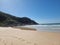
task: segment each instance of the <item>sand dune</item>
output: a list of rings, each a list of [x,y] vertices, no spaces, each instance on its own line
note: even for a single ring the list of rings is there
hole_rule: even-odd
[[[23,30],[9,27],[0,27],[0,45],[60,45],[60,33],[52,32],[40,32],[27,30]]]

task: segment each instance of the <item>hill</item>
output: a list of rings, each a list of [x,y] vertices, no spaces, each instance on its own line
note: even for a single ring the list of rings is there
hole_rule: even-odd
[[[20,18],[22,17],[18,17],[5,13],[0,11],[0,26],[16,26],[29,25],[37,25],[38,23],[33,20],[31,20],[31,19],[27,17],[24,17]]]

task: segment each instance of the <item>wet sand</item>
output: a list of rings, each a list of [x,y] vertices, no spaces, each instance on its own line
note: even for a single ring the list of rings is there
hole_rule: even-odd
[[[29,30],[36,31],[36,29],[27,27],[12,27],[14,28],[24,30]]]
[[[19,29],[8,27],[0,27],[0,45],[60,45],[60,33],[56,32],[41,32],[29,30],[25,30]]]

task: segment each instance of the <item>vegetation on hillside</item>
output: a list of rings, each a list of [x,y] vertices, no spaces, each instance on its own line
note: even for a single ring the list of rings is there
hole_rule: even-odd
[[[27,17],[22,17],[22,18],[14,16],[11,15],[0,11],[0,26],[15,26],[28,25],[35,25],[39,23],[36,23],[36,22],[32,20]]]

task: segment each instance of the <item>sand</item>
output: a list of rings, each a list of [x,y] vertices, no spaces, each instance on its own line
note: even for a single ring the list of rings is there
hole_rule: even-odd
[[[34,28],[24,27],[20,26],[22,27],[12,27],[14,28],[24,30],[29,30],[36,31],[36,29]]]
[[[8,27],[0,27],[0,45],[60,45],[60,33],[56,32],[40,32],[36,31],[24,30],[14,28]]]

